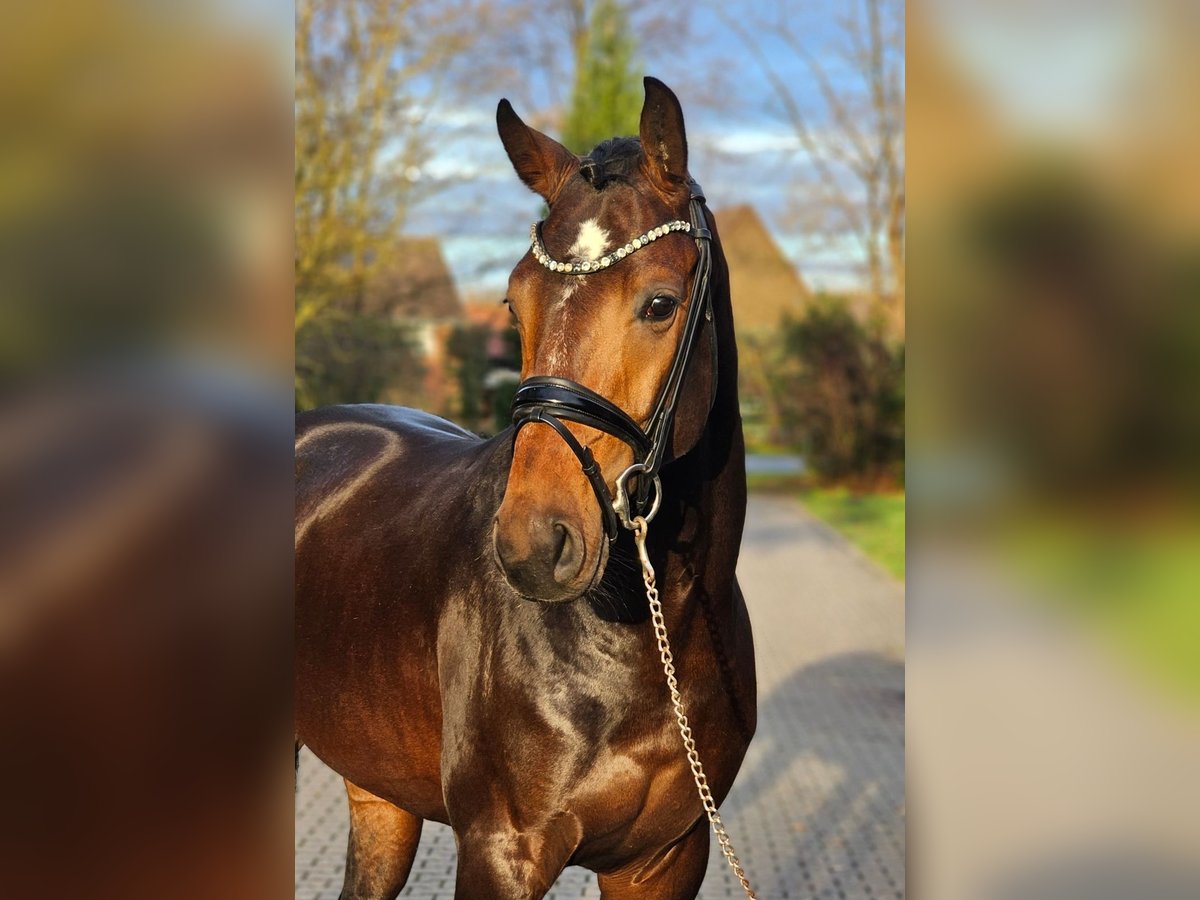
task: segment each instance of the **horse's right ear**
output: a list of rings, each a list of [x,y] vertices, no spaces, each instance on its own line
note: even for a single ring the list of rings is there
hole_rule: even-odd
[[[521,180],[543,197],[548,205],[554,203],[566,182],[579,166],[579,159],[559,143],[525,124],[516,113],[507,99],[501,99],[498,105],[497,120],[498,132],[508,156]]]

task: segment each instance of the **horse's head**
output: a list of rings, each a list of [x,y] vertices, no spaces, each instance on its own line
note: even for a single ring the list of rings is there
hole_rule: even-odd
[[[691,211],[683,114],[676,96],[659,81],[647,77],[639,138],[617,138],[603,143],[582,160],[550,138],[527,126],[503,99],[496,114],[500,137],[519,177],[549,204],[547,219],[533,233],[532,247],[510,276],[507,299],[521,335],[523,383],[540,382],[542,400],[557,387],[546,376],[603,398],[629,417],[636,433],[662,425],[659,456],[679,456],[700,440],[715,380],[712,327],[699,312],[693,318],[692,361],[680,380],[669,376],[688,327],[688,308],[707,301],[702,291],[692,292],[701,254],[691,216],[701,216],[699,202]],[[495,519],[494,544],[497,559],[510,584],[525,597],[547,601],[572,600],[600,582],[607,561],[614,520],[608,502],[620,473],[647,456],[628,441],[578,415],[555,417],[553,422],[534,414],[517,432],[506,492]],[[665,389],[679,380],[673,416],[655,416]],[[600,473],[590,481],[580,466],[593,456]]]

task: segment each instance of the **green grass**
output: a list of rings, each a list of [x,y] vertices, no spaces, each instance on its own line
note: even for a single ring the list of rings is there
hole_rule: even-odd
[[[1041,519],[1024,521],[1011,529],[1005,544],[1018,570],[1048,590],[1046,596],[1077,620],[1097,628],[1159,682],[1194,701],[1200,695],[1200,604],[1197,600],[1200,581],[1200,527],[1193,521],[1138,527],[1104,527],[1092,522]]]
[[[799,497],[807,509],[855,545],[867,556],[898,579],[903,580],[905,575],[905,496],[903,492],[855,494],[844,488],[810,488],[800,492]]]
[[[811,486],[811,478],[805,475],[789,474],[774,474],[754,473],[747,475],[747,484],[748,490],[759,493],[794,494],[801,492]]]

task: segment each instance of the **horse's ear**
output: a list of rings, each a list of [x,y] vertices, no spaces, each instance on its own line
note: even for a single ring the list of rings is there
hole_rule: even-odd
[[[497,120],[498,132],[507,154],[521,180],[543,197],[549,205],[554,203],[566,182],[579,166],[579,159],[559,143],[525,124],[516,113],[507,99],[501,99],[498,105]]]
[[[663,83],[654,77],[644,77],[645,99],[640,120],[640,139],[644,157],[644,171],[658,190],[669,198],[687,192],[687,144],[682,110],[676,95]]]

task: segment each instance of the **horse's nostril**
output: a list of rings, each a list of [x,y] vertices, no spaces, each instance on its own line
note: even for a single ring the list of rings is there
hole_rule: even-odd
[[[554,524],[554,530],[558,543],[555,551],[554,574],[555,580],[563,585],[573,582],[579,574],[583,564],[583,541],[577,530],[564,523],[560,522]]]
[[[537,517],[529,520],[525,527],[504,527],[504,522],[498,517],[493,536],[493,545],[497,561],[510,584],[526,597],[548,600],[555,600],[576,592],[585,562],[584,542],[580,530],[564,521],[548,518]]]
[[[556,561],[560,559],[565,549],[570,549],[566,546],[570,543],[570,536],[565,525],[561,523],[556,523],[552,526],[553,538],[553,556]]]

